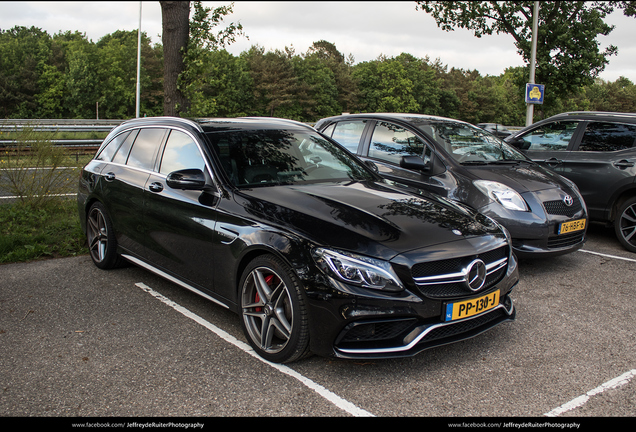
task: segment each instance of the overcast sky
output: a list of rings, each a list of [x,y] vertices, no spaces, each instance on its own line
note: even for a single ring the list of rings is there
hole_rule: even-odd
[[[325,40],[335,44],[338,50],[346,56],[352,54],[357,62],[373,60],[381,54],[391,57],[406,52],[420,58],[430,57],[431,62],[439,58],[444,66],[480,71],[481,75],[499,75],[508,67],[524,64],[514,48],[512,35],[496,35],[477,38],[470,31],[462,30],[447,32],[440,30],[431,16],[421,11],[415,11],[415,1],[317,2],[274,2],[262,1],[252,2],[236,1],[233,14],[226,18],[226,22],[240,22],[249,39],[241,38],[227,50],[236,55],[257,44],[269,50],[293,47],[298,54],[304,53],[314,41]],[[80,31],[96,43],[104,35],[117,31],[138,29],[140,2],[109,2],[105,1],[87,2],[22,2],[0,1],[0,29],[6,30],[15,26],[38,27],[52,35],[60,31]],[[622,12],[616,12],[605,21],[616,26],[610,36],[598,38],[602,48],[612,44],[619,48],[618,56],[612,56],[601,78],[611,82],[623,75],[636,84],[636,18],[623,16]],[[142,30],[156,42],[160,42],[161,26],[161,9],[158,1],[142,2]],[[208,7],[228,6],[228,2],[203,2]]]

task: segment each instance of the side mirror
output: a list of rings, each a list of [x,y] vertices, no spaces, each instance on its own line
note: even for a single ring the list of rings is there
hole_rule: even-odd
[[[205,190],[207,186],[205,175],[201,169],[185,169],[183,170],[175,171],[168,174],[166,181],[167,185],[173,189],[192,190]]]
[[[529,149],[531,144],[520,137],[516,137],[506,141],[506,143],[520,150],[527,150]]]
[[[429,169],[430,165],[424,162],[422,158],[418,156],[402,156],[400,160],[400,167],[402,168],[420,171],[426,171]]]

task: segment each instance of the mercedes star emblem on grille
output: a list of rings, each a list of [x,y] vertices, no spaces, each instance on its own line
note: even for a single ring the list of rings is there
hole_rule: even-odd
[[[486,278],[486,265],[481,259],[477,259],[472,261],[468,267],[468,270],[466,274],[466,282],[468,286],[472,291],[476,291],[482,288],[485,282]]]

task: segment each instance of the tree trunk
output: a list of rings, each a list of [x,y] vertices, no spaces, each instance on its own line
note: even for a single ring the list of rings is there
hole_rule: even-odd
[[[177,81],[180,74],[184,69],[183,53],[187,48],[189,36],[189,23],[190,1],[160,1],[162,12],[162,39],[164,58],[164,115],[169,116],[179,116],[180,113],[188,110],[189,102],[185,96],[177,87]]]

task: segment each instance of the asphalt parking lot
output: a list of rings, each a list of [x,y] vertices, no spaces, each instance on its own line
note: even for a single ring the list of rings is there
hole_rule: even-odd
[[[518,311],[516,322],[502,325],[473,339],[423,352],[414,358],[378,361],[349,361],[314,357],[286,366],[271,365],[250,354],[246,347],[237,315],[134,266],[107,272],[94,267],[88,256],[0,266],[0,416],[84,418],[107,417],[191,417],[236,416],[254,417],[311,416],[438,417],[442,418],[489,417],[498,424],[532,417],[536,422],[601,417],[634,417],[636,413],[636,304],[635,300],[636,256],[622,249],[610,229],[592,224],[585,250],[554,259],[520,262],[521,281],[513,293]]]

